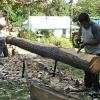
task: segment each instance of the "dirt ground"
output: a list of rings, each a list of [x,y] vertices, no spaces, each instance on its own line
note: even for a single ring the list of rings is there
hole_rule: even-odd
[[[53,77],[54,63],[54,61],[50,59],[48,59],[40,58],[38,55],[30,53],[26,51],[19,48],[16,48],[16,54],[13,56],[12,57],[10,53],[10,56],[5,58],[3,57],[0,58],[0,96],[1,94],[0,100],[30,100],[29,91],[29,83],[35,82],[35,81],[39,83],[40,84],[44,84],[42,85],[47,86],[58,92],[63,94],[69,96],[76,98],[78,99],[76,100],[89,100],[91,99],[87,99],[87,96],[83,96],[87,94],[82,93],[69,93],[69,90],[72,89],[76,89],[81,86],[83,85],[83,79],[79,77],[75,77],[70,74],[69,73],[67,69],[63,70],[59,69],[57,65],[56,74],[56,75],[57,76]],[[81,99],[79,98],[83,98],[86,97],[85,99]],[[72,100],[74,100],[73,98]]]

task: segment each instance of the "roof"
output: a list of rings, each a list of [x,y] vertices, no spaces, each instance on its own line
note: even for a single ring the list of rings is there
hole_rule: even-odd
[[[70,17],[68,16],[29,16],[28,21],[29,27],[32,29],[69,29],[70,27]]]

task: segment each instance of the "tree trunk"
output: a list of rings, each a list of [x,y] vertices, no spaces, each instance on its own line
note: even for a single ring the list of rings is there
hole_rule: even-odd
[[[76,49],[68,49],[60,48],[55,46],[42,44],[34,42],[32,42],[28,40],[16,37],[7,37],[6,42],[9,44],[11,44],[19,47],[26,50],[39,55],[45,57],[46,57],[56,60],[60,61],[64,63],[72,66],[76,68],[85,70],[90,71],[89,68],[89,62],[93,56],[91,58],[91,55],[77,54],[75,50]]]

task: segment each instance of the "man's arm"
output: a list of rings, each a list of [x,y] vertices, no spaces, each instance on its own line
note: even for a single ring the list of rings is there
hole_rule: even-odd
[[[82,28],[80,26],[78,34],[78,39],[81,39],[82,33]]]
[[[100,40],[94,39],[90,41],[89,41],[86,43],[84,43],[85,47],[87,45],[95,45],[100,44]]]
[[[0,25],[0,29],[2,29],[8,26],[6,25]]]
[[[86,43],[83,44],[85,45],[95,45],[100,44],[100,26],[99,26],[96,24],[92,26],[92,30],[93,36],[94,38]]]
[[[78,35],[76,41],[77,45],[79,45],[81,41],[81,37],[82,33],[81,32],[81,26],[79,29]]]

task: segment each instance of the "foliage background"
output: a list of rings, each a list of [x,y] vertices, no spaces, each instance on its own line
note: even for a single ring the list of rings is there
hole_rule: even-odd
[[[14,25],[21,25],[24,20],[30,15],[37,16],[66,16],[70,15],[70,10],[72,9],[73,14],[72,12],[73,17],[72,15],[74,21],[77,21],[77,16],[78,16],[80,12],[86,12],[90,14],[90,16],[95,17],[100,17],[100,0],[79,0],[79,2],[71,8],[70,3],[67,3],[63,0],[52,0],[52,2],[48,4],[47,1],[48,0],[37,0],[31,3],[27,3],[23,2],[22,4],[21,2],[19,3],[15,1],[19,1],[17,0],[0,0],[0,10],[7,9],[9,13],[9,21]],[[8,2],[6,3],[3,2]],[[19,0],[20,1],[22,0]]]

